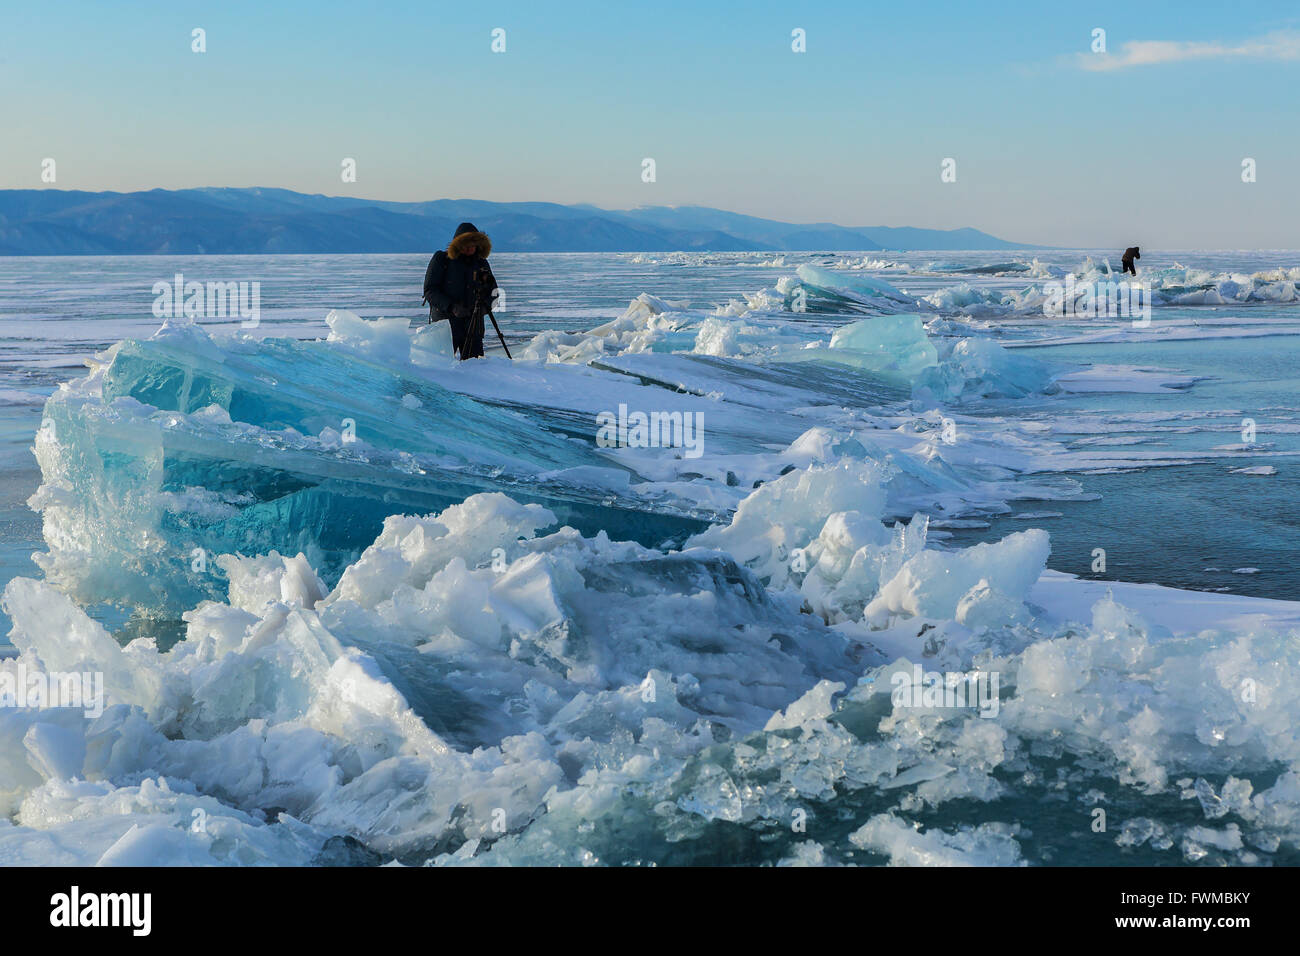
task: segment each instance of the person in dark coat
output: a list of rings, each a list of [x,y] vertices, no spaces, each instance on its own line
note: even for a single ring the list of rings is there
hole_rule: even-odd
[[[491,248],[490,238],[469,222],[463,222],[457,228],[453,238],[446,250],[435,253],[427,267],[424,282],[424,298],[430,305],[430,322],[446,320],[450,323],[454,347],[462,359],[483,357],[483,310],[491,305],[491,294],[498,287],[487,261]]]
[[[1131,273],[1135,278],[1137,274],[1134,262],[1135,259],[1140,259],[1140,247],[1130,247],[1123,252],[1122,259],[1122,274]]]

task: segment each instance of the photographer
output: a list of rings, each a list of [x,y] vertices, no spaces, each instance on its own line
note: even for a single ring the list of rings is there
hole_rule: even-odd
[[[427,268],[424,283],[424,299],[430,304],[430,322],[446,319],[450,322],[454,347],[462,360],[483,356],[484,314],[492,302],[492,293],[498,286],[486,260],[491,250],[491,240],[471,223],[465,221],[457,227],[454,237],[445,251],[435,253]]]

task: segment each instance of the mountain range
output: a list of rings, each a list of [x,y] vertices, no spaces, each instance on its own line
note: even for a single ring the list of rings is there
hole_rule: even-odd
[[[660,206],[614,211],[589,205],[444,199],[424,202],[396,202],[305,194],[278,188],[213,188],[118,193],[59,190],[0,190],[0,255],[262,254],[285,253],[416,253],[442,247],[460,221],[470,220],[492,237],[494,250],[504,252],[570,252],[983,250],[1030,248],[971,228],[940,230],[905,227],[847,227],[831,223],[794,224],[698,206]]]

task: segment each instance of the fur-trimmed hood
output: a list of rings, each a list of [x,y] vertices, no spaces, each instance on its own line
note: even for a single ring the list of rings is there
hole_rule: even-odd
[[[491,242],[488,236],[474,228],[471,224],[463,224],[447,247],[448,258],[455,259],[463,254],[465,246],[472,244],[477,246],[477,255],[482,258],[487,258],[491,251]]]

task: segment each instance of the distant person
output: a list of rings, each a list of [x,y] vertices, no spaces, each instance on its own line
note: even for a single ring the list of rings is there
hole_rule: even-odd
[[[1140,259],[1140,247],[1130,247],[1125,250],[1122,256],[1122,274],[1126,274],[1131,273],[1135,278],[1137,274],[1133,260]]]
[[[446,319],[450,324],[454,348],[462,360],[483,356],[484,313],[491,305],[491,294],[498,286],[486,260],[491,250],[490,238],[468,222],[463,222],[457,228],[453,238],[446,250],[436,252],[427,267],[424,282],[424,299],[430,305],[430,323]]]

